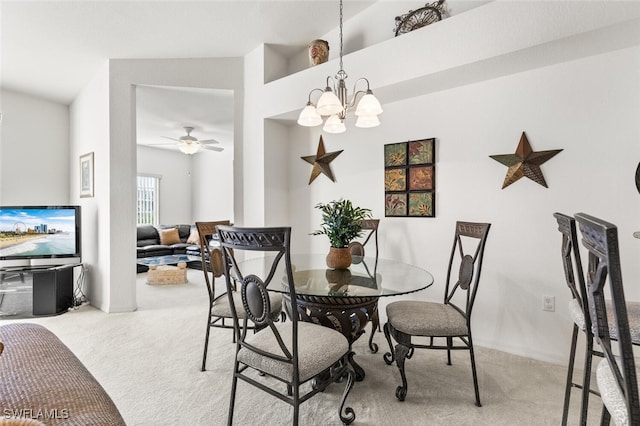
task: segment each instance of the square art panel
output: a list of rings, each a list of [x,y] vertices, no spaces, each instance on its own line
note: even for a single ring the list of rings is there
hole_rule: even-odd
[[[435,138],[425,139],[384,145],[385,179],[385,216],[416,217],[435,217]]]
[[[419,193],[415,192],[409,194],[409,216],[420,216],[433,217],[433,192],[427,192]]]
[[[429,190],[433,189],[433,166],[417,166],[409,168],[409,190]]]
[[[407,164],[407,143],[397,143],[395,144],[391,144],[385,145],[385,167],[399,166],[403,166]]]
[[[385,217],[394,216],[407,216],[407,193],[400,193],[396,194],[392,193],[387,193],[385,200]]]
[[[407,190],[406,177],[406,168],[394,168],[385,170],[385,191],[403,191]]]

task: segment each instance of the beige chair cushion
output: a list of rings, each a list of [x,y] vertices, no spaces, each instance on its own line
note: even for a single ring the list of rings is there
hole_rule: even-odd
[[[390,303],[386,309],[388,321],[395,329],[403,333],[416,336],[458,336],[469,335],[465,318],[457,311],[449,305],[438,303],[419,301],[400,301]]]
[[[629,425],[628,413],[627,413],[625,400],[615,378],[612,370],[606,358],[604,358],[598,365],[596,373],[598,387],[603,402],[610,414],[612,419],[617,426]],[[638,378],[640,373],[636,368],[636,374]]]
[[[211,312],[215,316],[227,318],[231,318],[232,314],[227,293],[223,294],[214,301]],[[270,299],[272,316],[276,316],[282,311],[282,295],[278,293],[269,293]],[[242,303],[241,294],[239,291],[232,292],[235,307],[238,313],[238,317],[241,319],[245,318],[246,314]]]
[[[348,352],[349,346],[346,337],[334,329],[311,323],[303,322],[298,322],[299,375],[301,383],[317,375],[334,364]],[[243,347],[238,353],[238,361],[258,370],[290,382],[293,376],[292,364],[276,360],[263,356]],[[246,342],[262,350],[282,355],[282,351],[276,340],[274,333],[269,329],[264,329],[253,335],[247,337]],[[291,348],[292,334],[292,321],[276,325],[287,347]]]
[[[640,345],[640,302],[627,302],[627,311],[632,342],[635,345]],[[585,331],[585,322],[584,315],[579,303],[576,299],[572,299],[569,303],[569,312],[574,322],[581,330]],[[608,321],[610,337],[613,340],[617,340],[617,326],[615,320],[614,311],[611,300],[606,300],[605,303],[608,316]]]

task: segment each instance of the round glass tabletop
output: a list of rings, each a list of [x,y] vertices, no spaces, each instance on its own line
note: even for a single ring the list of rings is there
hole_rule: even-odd
[[[350,269],[340,270],[329,269],[326,265],[326,254],[297,254],[290,256],[297,295],[340,297],[381,297],[399,295],[420,291],[432,285],[434,280],[432,275],[428,271],[412,265],[393,260],[354,256]],[[240,266],[245,276],[252,272],[262,276],[268,276],[264,268],[270,268],[272,259],[256,258],[242,261]],[[268,290],[284,293],[288,293],[284,263],[281,259]]]

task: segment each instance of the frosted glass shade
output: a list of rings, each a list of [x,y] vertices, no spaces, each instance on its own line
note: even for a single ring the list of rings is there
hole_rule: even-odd
[[[332,115],[342,113],[344,109],[342,104],[338,97],[329,89],[324,92],[318,100],[316,109],[319,114],[323,116]]]
[[[336,115],[331,115],[326,121],[323,130],[328,133],[334,133],[332,134],[342,133],[346,131],[346,127],[342,120]]]
[[[380,125],[380,122],[377,116],[378,115],[362,115],[360,116],[359,116],[355,124],[356,127],[363,128],[367,128],[376,127]]]
[[[186,154],[190,155],[194,154],[199,151],[201,147],[199,143],[182,143],[178,144],[180,151],[181,151]]]
[[[318,113],[316,108],[311,104],[307,104],[300,114],[297,123],[302,126],[311,127],[319,125],[323,123],[322,117]]]
[[[375,96],[371,93],[366,93],[359,102],[357,106],[355,114],[358,116],[367,115],[378,115],[383,112],[380,103]]]

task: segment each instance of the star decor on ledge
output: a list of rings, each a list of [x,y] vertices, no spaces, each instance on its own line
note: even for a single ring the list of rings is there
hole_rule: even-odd
[[[313,182],[320,173],[324,174],[334,182],[335,180],[330,167],[330,162],[334,160],[337,156],[343,152],[343,150],[327,153],[326,154],[322,136],[320,136],[318,147],[316,155],[305,156],[300,158],[313,165],[313,167],[309,182],[309,186]]]
[[[531,147],[524,131],[523,132],[515,154],[492,155],[490,157],[508,167],[508,170],[502,188],[503,189],[523,177],[526,177],[543,186],[548,188],[540,167],[544,163],[563,150],[563,149],[534,152]]]

